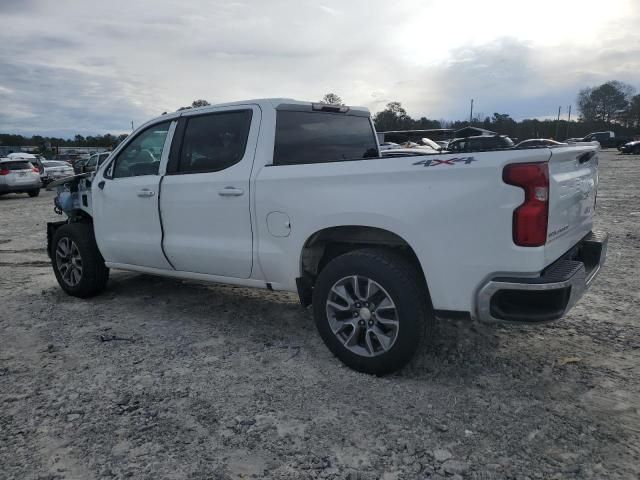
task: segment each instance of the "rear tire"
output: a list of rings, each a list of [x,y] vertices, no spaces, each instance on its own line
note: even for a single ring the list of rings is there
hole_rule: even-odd
[[[370,374],[383,375],[396,371],[408,363],[425,338],[433,336],[435,319],[429,303],[426,284],[415,266],[400,254],[381,249],[362,249],[346,253],[331,260],[319,274],[313,292],[313,306],[315,322],[322,339],[335,356],[352,369]]]
[[[98,249],[95,239],[92,225],[84,223],[69,223],[57,229],[53,237],[51,256],[53,269],[57,280],[63,290],[70,295],[82,298],[90,297],[99,294],[106,286],[109,275],[109,270],[105,265],[104,260]]]
[[[36,189],[38,190],[32,190],[28,192],[27,192],[30,197],[37,197],[39,195],[40,191],[40,189]]]

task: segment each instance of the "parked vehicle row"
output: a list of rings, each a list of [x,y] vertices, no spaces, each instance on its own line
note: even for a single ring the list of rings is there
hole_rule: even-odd
[[[377,137],[380,141],[380,151],[430,147],[436,151],[467,152],[513,148],[518,149],[541,148],[559,146],[569,144],[598,142],[602,148],[616,147],[623,153],[640,153],[640,139],[622,135],[617,135],[612,131],[594,132],[579,138],[569,138],[563,142],[542,138],[530,138],[516,144],[516,140],[507,136],[481,129],[473,128],[465,128],[455,131],[449,129],[393,131],[377,133]],[[454,138],[442,139],[442,131],[450,135],[459,134]],[[395,156],[398,152],[389,156]]]
[[[461,138],[455,138],[449,141],[442,141],[436,142],[428,138],[421,138],[418,143],[410,142],[406,142],[402,144],[391,142],[385,142],[380,145],[380,150],[385,152],[386,156],[395,156],[409,149],[422,149],[424,154],[424,149],[430,150],[434,153],[443,152],[473,152],[490,150],[539,148],[560,146],[568,144],[548,139],[529,139],[515,144],[511,138],[505,135],[489,135],[473,136]]]

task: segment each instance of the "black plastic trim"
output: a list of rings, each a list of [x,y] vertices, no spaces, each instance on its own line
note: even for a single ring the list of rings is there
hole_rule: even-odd
[[[354,110],[350,108],[347,112],[335,112],[323,110],[314,110],[312,104],[281,104],[276,107],[276,111],[308,112],[310,113],[325,114],[337,115],[344,116],[354,116],[370,118],[370,112],[361,110]]]

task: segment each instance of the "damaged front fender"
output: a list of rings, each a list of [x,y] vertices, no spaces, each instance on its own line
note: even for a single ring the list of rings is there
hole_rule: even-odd
[[[92,217],[91,186],[93,175],[92,173],[84,173],[51,182],[47,187],[47,190],[55,190],[57,194],[54,200],[54,210],[59,214],[65,213],[72,220],[76,217]]]

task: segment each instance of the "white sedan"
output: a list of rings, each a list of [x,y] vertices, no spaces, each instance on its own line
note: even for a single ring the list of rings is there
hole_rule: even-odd
[[[74,175],[74,171],[72,166],[68,163],[63,161],[45,160],[43,163],[45,171],[45,174],[49,181],[67,177]]]

